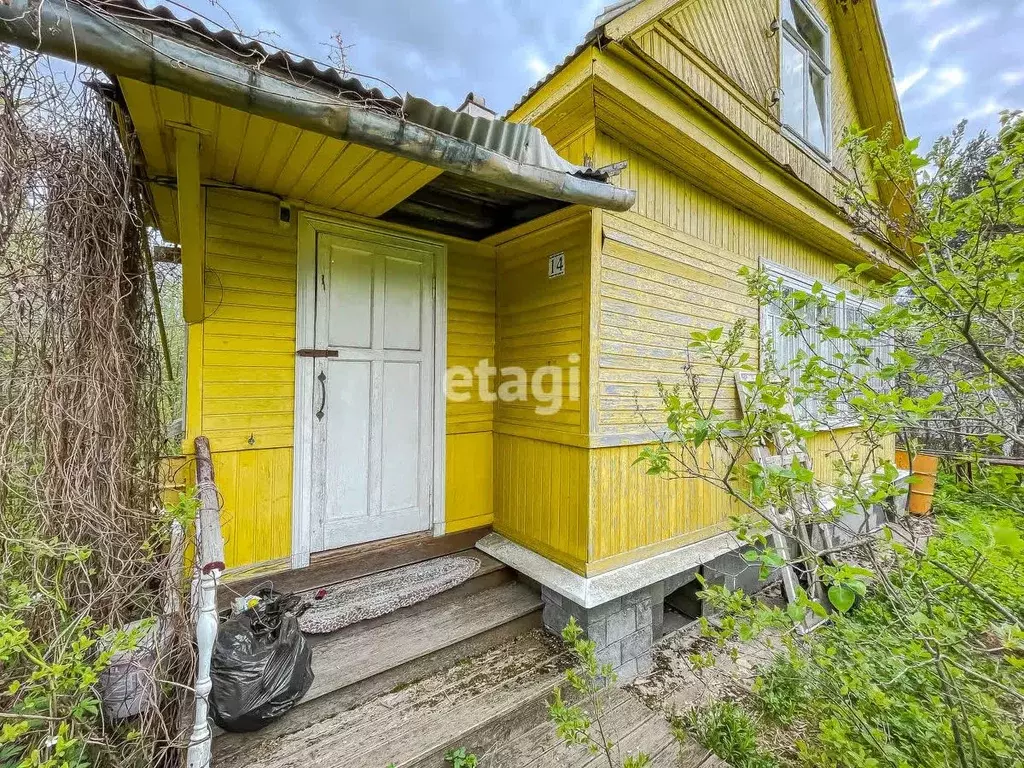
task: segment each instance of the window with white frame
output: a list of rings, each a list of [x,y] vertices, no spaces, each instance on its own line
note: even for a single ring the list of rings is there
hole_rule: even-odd
[[[828,27],[807,0],[781,0],[782,8],[781,31],[781,59],[782,123],[801,139],[826,158],[831,155],[830,114],[830,70],[828,64],[830,53],[830,35]]]
[[[836,286],[821,284],[821,290],[831,301],[823,308],[816,305],[805,311],[817,313],[815,317],[805,316],[809,327],[795,335],[781,332],[787,317],[778,304],[763,305],[761,311],[761,338],[771,342],[764,347],[771,350],[776,368],[790,379],[790,392],[797,393],[801,388],[802,365],[791,365],[802,353],[807,357],[816,355],[828,361],[836,360],[836,353],[841,353],[847,361],[852,360],[853,346],[844,336],[851,328],[863,326],[867,317],[882,308],[877,303],[849,295]],[[770,277],[781,280],[784,296],[796,291],[812,293],[816,282],[814,278],[792,269],[766,261],[763,266]],[[849,409],[840,406],[838,414],[826,415],[823,410],[822,403],[811,398],[804,398],[795,408],[795,414],[799,421],[834,426],[848,419]],[[870,368],[886,364],[890,355],[890,345],[876,341],[869,353],[871,360]],[[843,331],[843,339],[826,339],[822,331],[833,325]],[[854,375],[865,375],[868,364],[854,363],[852,367]]]

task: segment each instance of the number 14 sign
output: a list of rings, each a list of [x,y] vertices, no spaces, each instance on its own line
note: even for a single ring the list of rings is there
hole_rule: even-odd
[[[565,272],[565,256],[564,252],[559,252],[549,256],[548,273],[549,278],[564,276]]]

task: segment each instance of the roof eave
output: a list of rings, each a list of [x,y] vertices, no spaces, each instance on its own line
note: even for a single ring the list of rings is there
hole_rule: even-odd
[[[527,165],[468,141],[419,126],[397,116],[357,105],[329,101],[296,83],[139,26],[132,26],[130,31],[76,2],[35,4],[30,0],[10,0],[8,4],[0,3],[0,40],[26,48],[100,68],[112,76],[124,77],[186,93],[296,127],[362,145],[460,175],[554,200],[620,211],[630,209],[637,193],[602,182],[542,167]]]

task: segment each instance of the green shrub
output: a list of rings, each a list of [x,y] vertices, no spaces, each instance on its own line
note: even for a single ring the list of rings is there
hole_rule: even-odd
[[[807,685],[804,674],[797,660],[785,657],[777,657],[762,675],[757,678],[753,686],[754,702],[761,713],[771,721],[783,726],[788,726],[807,705]]]
[[[775,768],[778,764],[774,758],[760,749],[757,740],[757,726],[751,716],[738,704],[727,700],[717,700],[708,705],[692,710],[683,717],[680,725],[700,743],[734,768]]]

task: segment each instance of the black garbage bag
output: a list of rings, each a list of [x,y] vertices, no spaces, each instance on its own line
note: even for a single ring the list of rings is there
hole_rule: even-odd
[[[314,677],[311,667],[311,652],[298,626],[297,615],[302,609],[298,596],[282,596],[267,592],[262,603],[229,618],[220,625],[212,656],[211,671],[212,685],[210,704],[214,720],[224,730],[232,732],[248,732],[258,730],[284,714],[297,704],[311,686]]]

